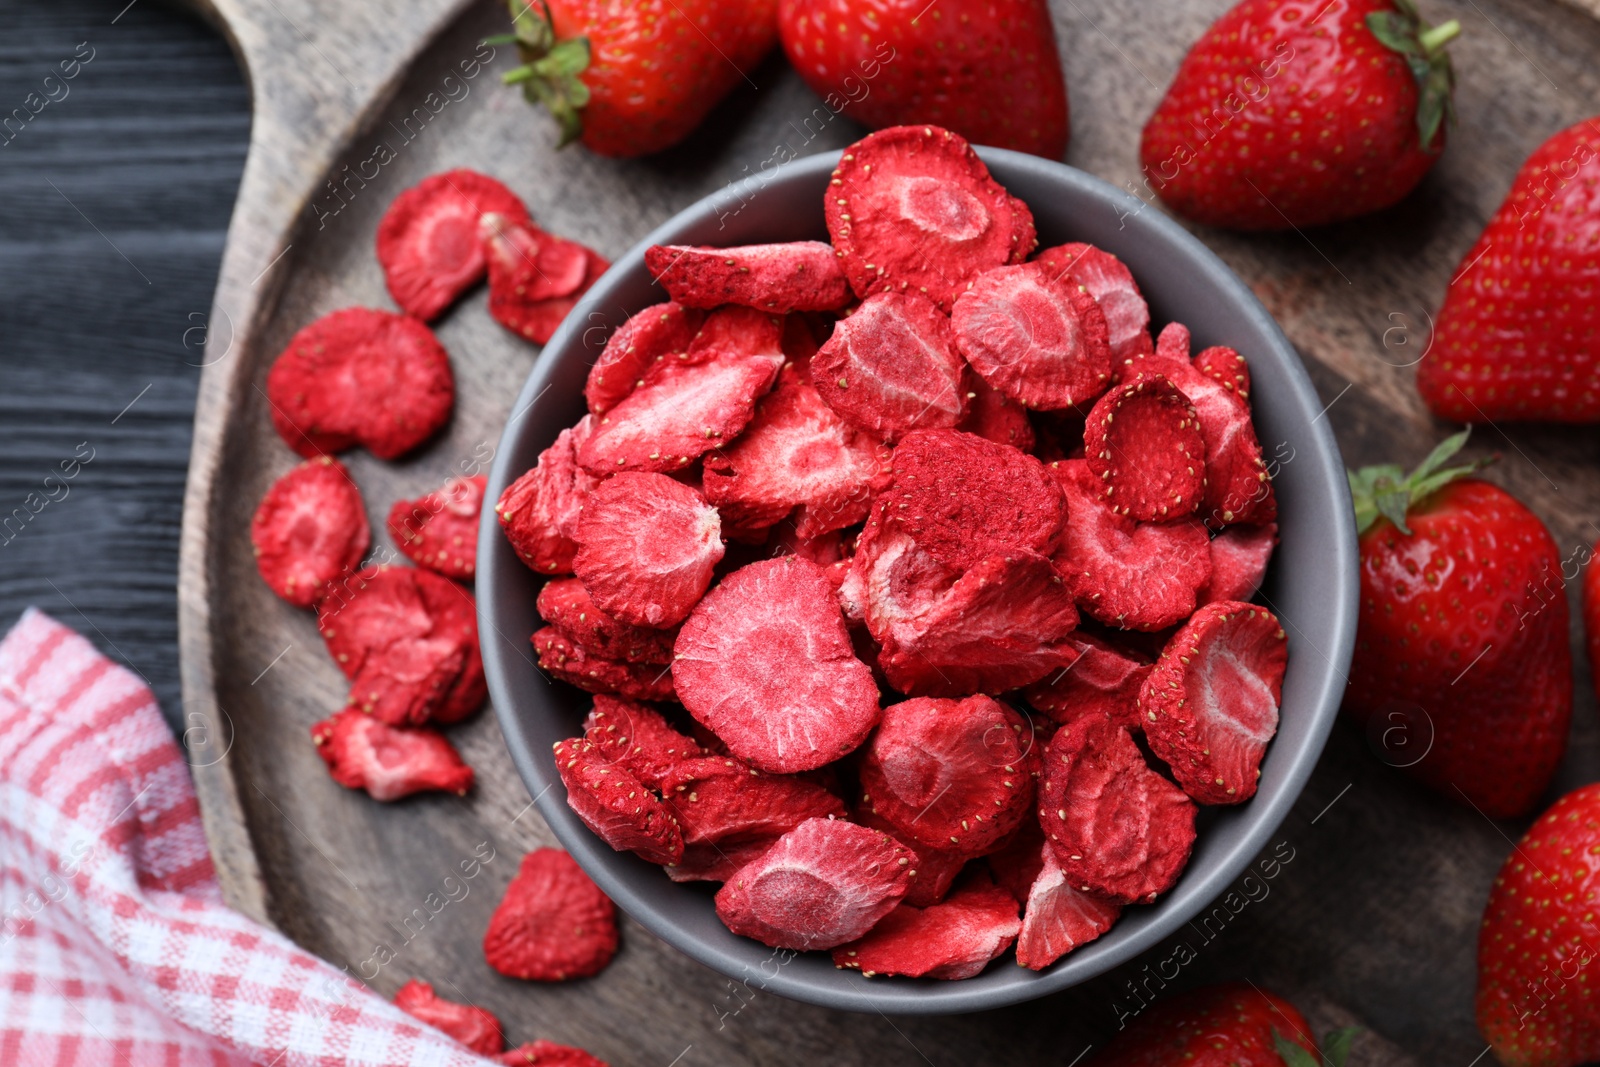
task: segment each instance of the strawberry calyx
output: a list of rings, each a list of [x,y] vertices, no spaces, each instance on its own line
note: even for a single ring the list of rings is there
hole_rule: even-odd
[[[1353,499],[1358,534],[1365,533],[1380,517],[1387,518],[1407,537],[1412,532],[1406,524],[1406,517],[1411,507],[1450,483],[1471,474],[1494,461],[1494,456],[1451,467],[1443,465],[1464,446],[1470,434],[1470,427],[1442,441],[1408,476],[1397,464],[1383,464],[1346,472]]]
[[[1453,100],[1454,74],[1445,46],[1462,32],[1459,20],[1452,19],[1437,26],[1430,26],[1423,22],[1412,0],[1394,0],[1395,10],[1369,13],[1366,18],[1367,26],[1381,44],[1404,57],[1417,83],[1419,94],[1416,116],[1420,147],[1430,151],[1441,124],[1447,119],[1452,126],[1456,123]]]
[[[562,134],[558,147],[564,147],[580,137],[583,131],[582,110],[589,100],[590,90],[579,77],[589,66],[591,56],[590,43],[586,37],[557,39],[550,9],[546,0],[538,0],[537,7],[526,0],[508,0],[514,29],[511,34],[488,38],[486,44],[515,44],[524,64],[504,73],[502,80],[506,85],[521,84],[525,98],[531,103],[544,106],[561,126]]]
[[[1272,1033],[1275,1049],[1286,1067],[1343,1067],[1347,1060],[1354,1037],[1361,1031],[1361,1027],[1351,1026],[1330,1031],[1325,1037],[1321,1045],[1321,1058],[1298,1044],[1287,1039],[1273,1026]]]

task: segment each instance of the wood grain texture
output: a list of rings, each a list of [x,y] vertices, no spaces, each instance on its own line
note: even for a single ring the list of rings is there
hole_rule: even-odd
[[[1321,1023],[1356,1017],[1374,1032],[1359,1043],[1358,1063],[1469,1063],[1484,1050],[1471,1021],[1475,929],[1490,882],[1519,826],[1499,826],[1425,792],[1380,764],[1359,734],[1342,726],[1276,843],[1294,856],[1271,879],[1245,885],[1247,903],[1184,936],[1199,958],[1161,978],[1176,941],[1105,978],[1039,1002],[982,1015],[916,1020],[832,1013],[755,994],[684,959],[629,923],[618,962],[595,980],[548,988],[508,981],[486,968],[478,944],[487,919],[522,850],[549,842],[487,714],[451,732],[481,778],[474,795],[380,806],[331,784],[305,735],[309,724],[343,703],[346,682],[324,652],[311,617],[276,601],[256,577],[245,532],[256,499],[295,459],[273,434],[260,388],[271,359],[295,330],[323,312],[354,303],[390,307],[371,248],[378,218],[393,195],[433,171],[465,164],[499,176],[523,196],[541,224],[616,256],[674,211],[759,167],[783,145],[801,154],[842,146],[861,133],[844,119],[806,125],[819,103],[774,56],[685,144],[652,160],[624,162],[550,149],[552,128],[494,80],[512,59],[503,52],[467,81],[460,66],[504,20],[497,4],[418,3],[406,19],[345,8],[289,29],[274,22],[282,0],[217,4],[251,70],[259,117],[216,305],[236,326],[202,383],[183,545],[182,616],[186,696],[211,701],[233,729],[225,757],[196,773],[231,898],[387,994],[413,974],[501,1014],[516,1040],[542,1036],[584,1045],[614,1063],[1065,1063],[1112,1033],[1144,992],[1242,976],[1306,1002]],[[1444,431],[1417,403],[1410,365],[1427,344],[1427,317],[1524,156],[1552,131],[1600,109],[1600,25],[1563,4],[1465,0],[1428,5],[1432,18],[1460,17],[1461,125],[1441,166],[1405,204],[1366,220],[1304,234],[1247,237],[1205,230],[1200,235],[1252,285],[1306,358],[1350,463],[1418,459]],[[1121,185],[1137,178],[1137,132],[1190,42],[1227,6],[1224,0],[1174,0],[1159,11],[1111,0],[1065,0],[1053,6],[1073,97],[1074,137],[1067,161]],[[381,519],[394,499],[428,488],[490,450],[537,352],[492,324],[479,291],[438,324],[461,389],[453,424],[427,451],[398,465],[349,456],[383,547]],[[1506,453],[1496,476],[1546,518],[1565,550],[1592,541],[1600,490],[1592,431],[1489,428],[1472,448]],[[1600,777],[1594,702],[1581,666],[1580,705],[1562,785]],[[467,898],[429,915],[427,896],[482,841],[497,851]],[[321,199],[326,177],[362,173],[364,160],[391,155],[378,172]],[[423,121],[419,111],[452,73],[468,90]],[[362,966],[382,943],[396,955],[385,967]],[[323,68],[335,56],[354,82]]]

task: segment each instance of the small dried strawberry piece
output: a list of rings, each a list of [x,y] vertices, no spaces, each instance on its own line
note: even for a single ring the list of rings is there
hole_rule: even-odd
[[[681,832],[669,810],[649,788],[619,764],[611,762],[596,746],[580,737],[556,743],[553,747],[556,768],[568,793],[568,805],[595,834],[617,851],[632,851],[650,863],[673,864],[681,857],[684,845]]]
[[[495,179],[467,169],[457,169],[431,176],[396,196],[380,222],[377,235],[377,255],[390,294],[403,311],[429,322],[484,277],[486,265],[478,234],[480,218],[492,211],[520,224],[531,224],[526,208],[515,194]]]
[[[1255,795],[1262,756],[1277,728],[1283,675],[1286,667],[1286,635],[1275,616],[1266,609],[1242,602],[1220,601],[1203,606],[1172,638],[1142,688],[1139,702],[1143,729],[1152,751],[1170,766],[1174,776],[1192,798],[1206,804],[1238,804]]]
[[[1040,847],[1041,867],[1025,899],[1021,928],[1016,944],[1018,964],[1036,971],[1048,967],[1069,952],[1107,932],[1121,914],[1121,907],[1071,886],[1051,846]]]
[[[1043,866],[1042,854],[1047,844],[1035,811],[1032,817],[1024,820],[1004,843],[984,857],[984,861],[997,883],[1007,889],[1019,905],[1024,903]]]
[[[967,866],[971,857],[965,852],[943,850],[918,846],[915,877],[902,903],[919,908],[937,903],[945,898],[958,877]],[[889,821],[873,811],[869,804],[863,803],[852,814],[857,823],[896,837],[898,832]]]
[[[703,881],[725,882],[742,868],[765,854],[777,842],[777,836],[769,836],[686,845],[683,856],[677,864],[663,868],[671,881],[678,882]]]
[[[432,437],[449,419],[456,391],[448,354],[429,328],[415,318],[366,308],[349,308],[327,314],[296,333],[268,372],[266,388],[273,424],[284,441],[301,456],[309,457],[361,445],[383,460],[397,459]]]
[[[903,632],[913,642],[919,633],[917,622],[938,607],[961,574],[922,549],[910,535],[901,530],[886,527],[879,517],[883,508],[880,504],[860,535],[851,568],[839,590],[840,603],[851,618],[862,620],[876,641],[888,639],[894,632]]]
[[[1015,829],[1030,813],[1041,755],[1026,719],[1006,705],[983,695],[963,699],[913,698],[885,708],[878,728],[865,747],[859,770],[864,804],[895,828],[895,836],[911,845],[979,856]]]
[[[1247,404],[1228,388],[1187,362],[1156,357],[1139,363],[1140,372],[1164,375],[1183,392],[1196,410],[1205,444],[1206,488],[1200,514],[1209,526],[1218,527],[1234,523],[1263,524],[1276,520],[1276,499]]]
[[[845,818],[848,813],[840,798],[809,779],[788,775],[766,775],[731,757],[704,757],[680,761],[665,774],[661,782],[662,797],[679,822],[686,846],[761,838],[774,840],[809,818]]]
[[[824,201],[826,223],[842,268],[856,294],[864,298],[882,292],[921,292],[948,313],[954,301],[979,274],[992,267],[1024,261],[1037,244],[1033,218],[1025,204],[1006,193],[966,141],[946,129],[929,126],[899,126],[876,131],[846,149],[832,176]]]
[[[543,1039],[539,1039],[499,1054],[496,1058],[496,1062],[507,1067],[610,1067],[606,1062],[579,1048],[563,1045]]]
[[[1199,593],[1199,604],[1223,600],[1248,601],[1255,596],[1264,578],[1278,540],[1276,522],[1260,526],[1238,525],[1229,526],[1211,539],[1210,546],[1212,576],[1206,587]]]
[[[903,530],[913,538],[919,548],[951,568],[966,569],[987,558],[1020,550],[1049,554],[1056,548],[1068,506],[1056,478],[1041,462],[1011,447],[955,430],[928,430],[909,433],[893,452],[890,476],[874,507],[884,531]]]
[[[584,394],[591,412],[601,414],[618,404],[643,382],[646,372],[653,366],[678,362],[687,351],[699,330],[704,317],[702,311],[687,309],[673,301],[646,308],[627,319],[610,337],[589,373]]]
[[[979,275],[954,303],[951,323],[957,346],[974,370],[992,386],[1029,408],[1056,410],[1084,404],[1104,391],[1111,379],[1112,364],[1105,316],[1092,296],[1071,280],[1061,279],[1039,263],[1000,266]]]
[[[584,737],[605,757],[621,765],[651,789],[660,790],[665,779],[684,763],[699,759],[705,755],[697,743],[672,727],[658,710],[648,705],[608,695],[596,695],[593,707],[584,723]]]
[[[737,305],[725,305],[707,314],[687,350],[678,361],[689,364],[705,363],[717,358],[742,358],[783,354],[784,317],[770,312]]]
[[[612,659],[589,651],[582,645],[574,642],[555,626],[547,626],[535,632],[531,638],[540,668],[557,678],[593,694],[615,694],[632,700],[663,701],[674,699],[673,680],[669,666]]]
[[[1106,625],[1141,631],[1156,631],[1175,624],[1194,612],[1198,592],[1211,579],[1209,542],[1204,525],[1192,518],[1170,523],[1138,523],[1113,511],[1100,500],[1097,483],[1084,460],[1064,460],[1054,467],[1068,502],[1068,515],[1062,546],[1054,561],[1072,586],[1081,610]]]
[[[1219,382],[1222,386],[1243,401],[1249,402],[1251,379],[1247,361],[1235,349],[1225,346],[1210,346],[1194,356],[1193,363],[1196,369]]]
[[[914,429],[953,426],[964,416],[963,364],[946,316],[926,298],[914,293],[872,296],[840,322],[810,361],[811,378],[823,400],[847,421],[890,441]]]
[[[474,773],[444,736],[430,729],[398,729],[348,707],[311,727],[311,737],[335,782],[348,788],[366,790],[375,800],[390,801],[423,791],[440,791],[464,795],[473,785]]]
[[[1169,322],[1160,332],[1156,340],[1154,355],[1165,360],[1175,360],[1186,364],[1190,360],[1191,346],[1191,334],[1187,326],[1178,322]]]
[[[727,576],[696,607],[679,634],[672,671],[679,698],[694,717],[717,734],[738,757],[766,772],[791,773],[815,769],[856,749],[879,718],[878,691],[869,668],[855,656],[834,589],[820,567],[793,555],[748,565]]]
[[[491,316],[504,327],[534,343],[545,344],[580,297],[610,267],[609,261],[582,245],[497,214],[484,215],[480,230],[487,258],[490,292],[488,307]]]
[[[701,364],[666,366],[599,419],[594,434],[578,449],[578,462],[587,470],[603,476],[622,471],[676,472],[703,454],[729,443],[742,432],[754,414],[756,402],[772,387],[782,362],[781,352],[738,358],[718,358]]]
[[[975,373],[969,373],[963,378],[967,412],[955,428],[997,443],[1014,447],[1024,452],[1031,452],[1035,445],[1035,434],[1025,407],[991,386]]]
[[[923,908],[902,904],[859,940],[834,949],[832,955],[836,967],[860,970],[864,976],[893,975],[951,980],[972,978],[1012,946],[1022,928],[1016,900],[982,872],[968,878],[942,902]]]
[[[1038,818],[1070,885],[1118,904],[1149,903],[1172,886],[1187,863],[1195,836],[1196,804],[1180,789],[1150,768],[1125,728],[1106,719],[1087,718],[1061,726],[1046,749]]]
[[[393,1003],[404,1012],[441,1031],[480,1055],[495,1055],[504,1048],[503,1028],[499,1020],[490,1012],[480,1007],[460,1004],[438,997],[430,983],[417,979],[410,979],[396,991]]]
[[[542,847],[526,854],[490,919],[482,942],[485,959],[492,968],[507,977],[538,981],[562,981],[591,976],[605,969],[615,954],[619,943],[614,905],[566,851]]]
[[[823,402],[813,386],[786,370],[777,387],[763,398],[746,430],[729,448],[706,456],[704,467],[705,496],[728,522],[749,528],[770,527],[790,517],[796,537],[811,538],[863,521],[870,506],[874,481],[886,467],[891,451],[869,434],[845,422]]]
[[[579,578],[553,579],[540,590],[536,608],[544,620],[559,629],[568,640],[583,647],[587,653],[603,658],[631,663],[665,665],[670,664],[676,631],[625,624],[596,606]]]
[[[715,565],[724,556],[719,515],[694,489],[662,474],[622,473],[601,484],[588,498],[578,524],[577,539],[580,546],[573,567],[595,604],[618,621],[633,625],[666,629],[684,620],[709,585]]]
[[[1108,339],[1114,366],[1120,366],[1124,360],[1153,352],[1153,345],[1149,331],[1150,316],[1147,303],[1130,271],[1116,256],[1092,245],[1081,243],[1069,243],[1040,251],[1035,259],[1054,276],[1067,279],[1080,286],[1098,303],[1108,327]]]
[[[442,488],[416,499],[396,501],[389,514],[388,525],[391,536],[401,551],[419,565],[451,578],[470,580],[475,576],[477,531],[486,484],[485,475],[451,478]]]
[[[570,573],[577,546],[574,540],[583,503],[600,480],[577,465],[577,451],[593,432],[594,420],[587,415],[577,425],[562,431],[553,444],[541,453],[535,466],[505,489],[496,506],[496,513],[508,540],[523,562],[540,574]]]
[[[370,545],[370,530],[361,494],[342,463],[324,455],[302,463],[276,480],[258,505],[251,524],[251,543],[259,573],[274,593],[295,606],[309,609],[326,583],[358,566]]]
[[[1088,469],[1098,481],[1101,497],[1112,510],[1140,521],[1169,522],[1192,514],[1199,505],[1206,486],[1206,450],[1196,411],[1175,385],[1159,374],[1140,374],[1099,398],[1088,416],[1084,444]]]
[[[486,695],[473,596],[458,585],[428,571],[403,567],[369,567],[325,588],[317,606],[319,629],[333,658],[351,682],[349,704],[391,725],[450,724],[477,711]]]
[[[776,312],[834,310],[844,305],[852,294],[831,245],[816,241],[795,242],[734,247],[653,246],[645,251],[645,264],[654,278],[677,302],[687,307],[711,308],[730,303]]]
[[[1074,662],[1028,687],[1023,695],[1031,705],[1058,723],[1065,723],[1092,716],[1105,716],[1132,728],[1138,728],[1138,695],[1152,665],[1132,651],[1080,632],[1068,639],[1078,655]]]
[[[828,949],[859,938],[899,904],[910,886],[917,860],[913,852],[888,835],[846,821],[810,818],[780,838],[767,852],[733,874],[715,896],[716,913],[731,931],[774,947],[800,950]]]

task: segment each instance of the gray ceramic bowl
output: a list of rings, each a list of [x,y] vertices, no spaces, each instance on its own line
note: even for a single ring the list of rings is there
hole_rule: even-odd
[[[516,766],[555,835],[610,897],[650,931],[702,963],[766,991],[833,1008],[901,1014],[966,1012],[1018,1003],[1083,982],[1131,959],[1175,931],[1239,877],[1288,812],[1312,772],[1336,714],[1352,649],[1358,591],[1357,551],[1347,479],[1321,404],[1293,348],[1249,289],[1208,249],[1164,214],[1100,180],[1064,165],[1009,151],[979,150],[999,182],[1032,207],[1043,247],[1071,240],[1087,241],[1115,253],[1129,266],[1150,302],[1153,323],[1185,322],[1196,345],[1230,344],[1250,360],[1256,426],[1268,461],[1276,459],[1281,541],[1263,595],[1289,631],[1289,664],[1284,684],[1280,729],[1263,763],[1258,795],[1238,808],[1209,812],[1180,883],[1153,906],[1130,908],[1109,933],[1037,974],[1003,958],[974,979],[953,982],[874,978],[835,968],[826,953],[782,954],[729,932],[713,913],[712,885],[672,884],[659,868],[603,844],[570,811],[550,753],[553,742],[579,734],[588,696],[539,672],[529,642],[541,580],[517,559],[486,508],[480,535],[477,588],[483,653],[493,703]],[[826,238],[822,198],[838,154],[811,156],[706,198],[670,220],[619,260],[577,306],[539,357],[504,432],[487,488],[491,502],[585,409],[582,392],[588,368],[624,315],[665,299],[643,265],[643,251],[653,243],[725,245]]]

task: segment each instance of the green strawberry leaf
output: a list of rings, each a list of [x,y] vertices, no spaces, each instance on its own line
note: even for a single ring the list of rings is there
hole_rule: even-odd
[[[590,98],[590,89],[579,78],[591,62],[590,42],[584,37],[557,40],[547,0],[538,0],[538,12],[529,0],[508,0],[512,17],[513,33],[510,38],[517,45],[523,64],[501,76],[504,84],[521,84],[526,99],[531,103],[543,105],[557,121],[563,132],[558,147],[564,147],[582,135],[582,110]]]
[[[1454,126],[1455,114],[1453,99],[1454,72],[1445,46],[1461,32],[1460,22],[1453,19],[1432,28],[1424,24],[1412,0],[1392,0],[1396,9],[1369,13],[1365,20],[1369,29],[1381,44],[1405,58],[1419,89],[1416,119],[1420,147],[1432,151],[1439,129],[1447,122]]]
[[[1360,1033],[1362,1028],[1357,1026],[1350,1026],[1330,1031],[1324,1038],[1322,1045],[1323,1060],[1327,1067],[1345,1067],[1354,1038]]]
[[[1365,533],[1380,517],[1387,518],[1403,535],[1410,536],[1411,532],[1405,520],[1409,511],[1439,489],[1488,465],[1495,457],[1449,467],[1444,466],[1468,441],[1470,428],[1443,440],[1409,475],[1393,464],[1378,465],[1347,472],[1355,513],[1358,534]]]
[[[1300,1045],[1285,1038],[1274,1026],[1272,1032],[1275,1050],[1286,1067],[1321,1067],[1316,1056]]]

